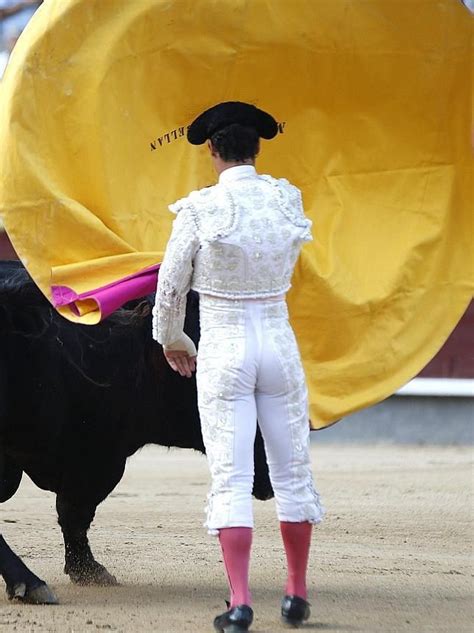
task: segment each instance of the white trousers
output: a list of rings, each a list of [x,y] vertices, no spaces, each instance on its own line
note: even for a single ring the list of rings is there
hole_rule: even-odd
[[[313,484],[309,452],[309,424],[306,382],[296,341],[289,320],[285,299],[247,300],[229,300],[200,295],[201,336],[197,360],[198,403],[205,446],[212,479],[211,491],[208,497],[206,526],[210,534],[217,534],[220,527],[253,527],[252,494],[254,471],[254,442],[257,420],[264,439],[271,481],[274,490],[279,521],[319,523],[324,512]]]

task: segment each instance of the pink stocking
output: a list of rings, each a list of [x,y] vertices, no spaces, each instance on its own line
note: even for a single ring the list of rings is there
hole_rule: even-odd
[[[312,524],[305,522],[298,523],[288,522],[280,522],[280,527],[287,559],[288,571],[288,575],[286,587],[286,595],[294,595],[302,598],[306,600],[307,596],[306,581],[306,575],[311,537],[312,528]]]
[[[243,604],[251,606],[251,596],[249,590],[249,580],[248,582],[249,571],[250,553],[252,541],[252,528],[242,527],[233,527],[229,528],[224,528],[219,530],[219,538],[221,546],[230,589],[231,595],[231,608]]]

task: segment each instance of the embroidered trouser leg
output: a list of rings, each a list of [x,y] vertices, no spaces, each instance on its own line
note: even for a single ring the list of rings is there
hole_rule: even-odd
[[[225,527],[253,527],[251,494],[253,482],[253,444],[255,436],[257,414],[265,443],[271,479],[275,492],[278,516],[283,521],[300,521],[320,522],[323,512],[313,486],[309,455],[309,433],[306,386],[296,341],[288,321],[285,301],[257,300],[231,301],[202,296],[200,304],[201,318],[201,337],[197,366],[198,401],[203,434],[212,480],[208,506],[207,527],[212,534]]]

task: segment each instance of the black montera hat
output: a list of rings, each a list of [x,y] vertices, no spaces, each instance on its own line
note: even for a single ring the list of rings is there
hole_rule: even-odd
[[[190,143],[194,145],[198,145],[202,144],[216,132],[232,124],[237,123],[246,126],[255,128],[261,138],[268,139],[272,139],[278,134],[278,126],[276,120],[269,114],[248,103],[233,101],[220,103],[210,108],[198,116],[190,125],[187,132],[187,138]]]

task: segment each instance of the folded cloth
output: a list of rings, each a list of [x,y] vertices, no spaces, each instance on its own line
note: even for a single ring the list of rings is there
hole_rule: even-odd
[[[185,351],[192,357],[197,356],[197,351],[193,341],[190,337],[183,332],[181,336],[177,340],[170,344],[164,345],[163,348],[167,351]]]

